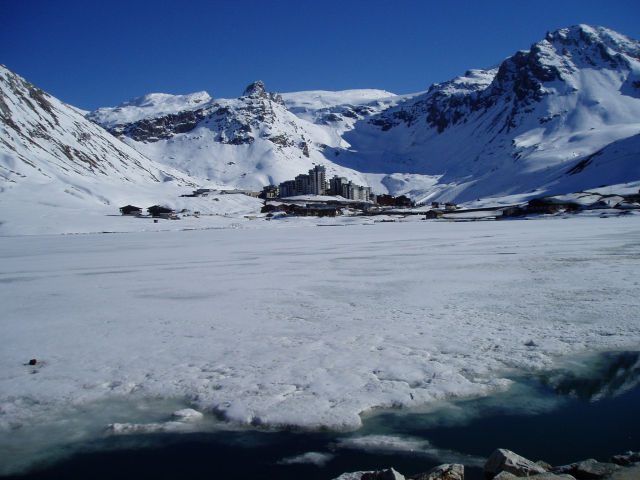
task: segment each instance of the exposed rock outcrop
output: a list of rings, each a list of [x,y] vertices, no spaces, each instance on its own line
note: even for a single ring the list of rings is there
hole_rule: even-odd
[[[390,468],[385,470],[372,472],[366,472],[361,475],[361,480],[405,480],[405,477],[394,469]]]
[[[566,473],[571,475],[578,480],[595,480],[608,477],[613,473],[621,468],[618,464],[612,463],[599,462],[593,458],[586,460],[554,468],[552,472],[559,473]]]
[[[492,478],[499,473],[505,471],[513,474],[519,477],[529,476],[540,473],[546,473],[546,470],[541,466],[507,449],[496,449],[487,461],[484,467],[485,478]]]
[[[285,104],[280,94],[273,92],[267,92],[264,82],[260,81],[257,81],[247,86],[242,96],[257,99],[261,98],[269,100],[284,106]]]
[[[640,462],[640,452],[629,451],[623,454],[613,456],[609,461],[618,465],[625,466],[638,462]]]
[[[442,464],[425,473],[419,474],[410,478],[413,480],[464,480],[465,474],[464,465],[458,464]]]

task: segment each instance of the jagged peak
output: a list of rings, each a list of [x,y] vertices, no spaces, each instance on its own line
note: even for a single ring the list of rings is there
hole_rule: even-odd
[[[261,98],[269,100],[284,106],[285,104],[280,94],[273,92],[267,92],[264,82],[260,80],[258,80],[247,86],[242,96],[250,98],[257,99]]]
[[[622,53],[635,58],[640,58],[640,42],[610,29],[600,26],[592,26],[584,24],[580,24],[560,29],[553,32],[548,32],[544,41],[554,44],[560,44],[564,46],[577,45],[583,44],[590,45],[598,45],[611,50],[615,53]]]
[[[263,98],[267,97],[266,87],[263,81],[259,80],[252,83],[246,87],[242,96],[253,98]]]

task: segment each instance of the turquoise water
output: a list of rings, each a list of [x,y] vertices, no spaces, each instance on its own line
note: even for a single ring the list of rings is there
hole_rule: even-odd
[[[448,461],[467,463],[467,479],[482,478],[480,465],[496,447],[508,448],[532,460],[543,459],[555,465],[591,457],[606,461],[613,454],[640,449],[640,356],[637,352],[619,352],[578,359],[553,372],[516,378],[511,390],[487,397],[439,404],[424,411],[391,410],[379,412],[366,418],[362,429],[352,433],[243,431],[185,434],[157,434],[106,438],[83,446],[69,445],[69,456],[55,464],[36,466],[29,474],[3,478],[47,479],[210,478],[241,479],[253,477],[287,479],[330,479],[343,472],[394,467],[405,475],[421,472]],[[291,458],[314,451],[316,463],[291,463]]]

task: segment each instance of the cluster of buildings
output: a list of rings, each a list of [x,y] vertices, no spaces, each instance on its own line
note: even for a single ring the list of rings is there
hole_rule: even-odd
[[[351,181],[343,177],[334,176],[327,183],[326,176],[326,171],[324,166],[316,166],[307,173],[296,176],[294,180],[288,180],[277,185],[271,185],[264,187],[260,197],[267,199],[272,198],[283,198],[302,195],[317,195],[340,196],[346,199],[365,201],[375,201],[375,195],[371,192],[371,188],[355,184]]]

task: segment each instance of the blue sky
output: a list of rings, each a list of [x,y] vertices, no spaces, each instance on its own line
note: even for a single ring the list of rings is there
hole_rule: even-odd
[[[445,81],[470,69],[488,67],[543,38],[547,31],[581,23],[605,26],[640,40],[640,1],[630,1],[525,1],[380,1],[375,0],[271,1],[172,1],[0,0],[0,62],[67,103],[86,109],[116,105],[131,98],[154,92],[182,94],[206,89],[213,97],[236,97],[254,80],[263,79],[268,90],[281,92],[320,89],[381,88],[398,94],[426,90],[432,83]]]

